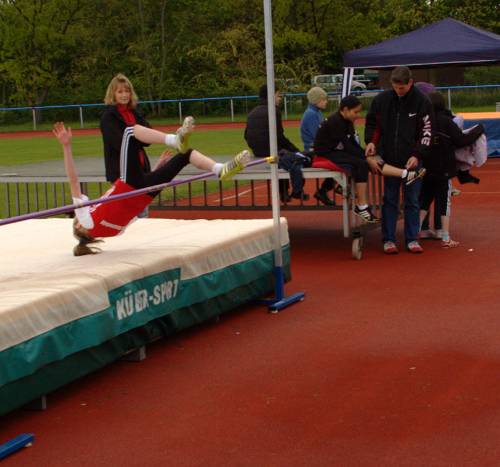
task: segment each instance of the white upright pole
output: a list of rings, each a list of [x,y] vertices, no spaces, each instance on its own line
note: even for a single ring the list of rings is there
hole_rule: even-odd
[[[274,64],[273,51],[272,28],[272,15],[271,0],[264,0],[265,39],[266,57],[266,64],[268,99],[269,132],[270,146],[270,156],[278,157],[276,123],[275,88],[274,81]],[[278,168],[276,163],[271,164],[271,183],[272,209],[274,224],[274,247],[275,267],[282,268],[283,263],[281,245],[280,213],[279,186]]]
[[[304,292],[297,292],[287,297],[284,294],[284,280],[283,261],[281,243],[280,208],[278,167],[276,162],[271,164],[271,188],[273,220],[274,260],[275,296],[273,300],[264,300],[268,305],[271,312],[276,312],[294,303],[304,299]],[[277,161],[278,152],[277,141],[275,96],[273,46],[272,39],[272,17],[271,0],[264,0],[266,60],[268,103],[270,155]]]

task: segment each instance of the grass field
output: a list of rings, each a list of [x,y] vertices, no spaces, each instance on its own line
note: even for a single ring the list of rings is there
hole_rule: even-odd
[[[71,203],[67,184],[46,184],[24,183],[20,185],[15,183],[0,184],[0,217],[8,217]],[[0,139],[0,166],[10,166],[54,160],[59,160],[63,163],[62,150],[55,138],[49,136],[27,138],[10,138]],[[231,156],[247,147],[243,137],[243,129],[201,130],[196,132],[191,136],[192,146],[210,156]],[[90,157],[103,158],[102,139],[100,135],[75,135],[73,139],[73,148],[75,157]],[[97,183],[88,183],[88,196],[92,199],[96,198],[108,187],[107,183],[100,187]],[[297,146],[301,147],[299,128],[287,128],[286,134]],[[146,150],[151,157],[158,156],[165,147],[159,145],[154,145]],[[176,191],[177,200],[188,197],[188,188],[182,184]],[[191,196],[195,197],[202,194],[203,187],[201,183],[196,183],[191,186]],[[162,199],[166,201],[173,199],[173,190],[163,190]],[[208,192],[217,191],[219,182],[208,182],[207,186]],[[224,182],[223,189],[232,186],[232,182]],[[245,185],[244,181],[240,182],[241,186]]]
[[[62,159],[62,151],[57,141],[51,137],[34,137],[30,138],[8,138],[0,139],[0,166],[8,166],[53,160]],[[194,133],[191,138],[192,146],[208,155],[227,156],[235,154],[246,147],[242,129],[225,129],[221,130],[201,130]],[[75,157],[103,157],[102,140],[101,135],[79,135],[73,137],[73,150]],[[286,134],[298,147],[302,147],[298,128],[286,128]],[[158,156],[164,148],[156,144],[147,149],[149,156]]]

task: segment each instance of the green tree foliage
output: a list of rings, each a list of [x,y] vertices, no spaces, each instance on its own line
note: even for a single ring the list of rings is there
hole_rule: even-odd
[[[6,81],[12,84],[11,100],[30,105],[42,104],[51,89],[68,85],[71,72],[71,57],[77,56],[79,38],[83,32],[80,27],[80,18],[84,9],[84,2],[77,0],[55,0],[51,1],[35,0],[11,0],[0,3],[0,21],[1,55],[0,70]]]
[[[262,0],[0,0],[0,101],[5,105],[35,105],[45,103],[101,102],[110,79],[119,71],[129,76],[142,100],[153,100],[186,97],[217,96],[231,94],[254,94],[265,79],[264,33]],[[273,0],[273,25],[276,78],[284,80],[293,79],[303,90],[307,89],[314,74],[340,72],[344,52],[405,33],[448,16],[500,34],[500,7],[497,0],[482,0],[466,2],[458,0]]]

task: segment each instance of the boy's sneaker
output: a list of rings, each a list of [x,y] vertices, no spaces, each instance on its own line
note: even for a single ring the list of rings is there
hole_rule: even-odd
[[[364,221],[368,223],[375,223],[380,222],[380,219],[374,215],[373,214],[370,209],[370,207],[365,208],[361,210],[358,206],[354,206],[354,214],[361,218]]]
[[[329,197],[326,191],[320,189],[313,194],[314,198],[321,202],[323,204],[327,206],[335,206],[335,202],[331,199]],[[341,185],[336,185],[339,186]]]
[[[408,251],[414,254],[419,254],[423,253],[424,250],[423,249],[417,241],[412,241],[408,243],[407,247]]]
[[[405,180],[406,185],[409,185],[414,182],[420,178],[424,177],[426,170],[425,168],[421,168],[417,171],[411,170],[409,170]]]
[[[385,254],[392,255],[398,254],[398,249],[395,243],[391,241],[385,241],[383,245],[383,250]]]
[[[225,180],[229,179],[242,170],[247,165],[251,158],[251,153],[247,150],[243,150],[232,159],[224,164],[219,174],[219,180]]]
[[[194,118],[191,116],[189,116],[184,119],[183,124],[181,127],[177,129],[176,134],[176,149],[181,153],[185,153],[189,148],[189,135],[193,132],[194,128]]]

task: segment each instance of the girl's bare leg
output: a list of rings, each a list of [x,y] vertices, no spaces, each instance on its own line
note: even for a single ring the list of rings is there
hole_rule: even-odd
[[[139,125],[134,125],[134,137],[140,141],[147,144],[165,144],[165,139],[167,135],[166,133]]]
[[[355,184],[356,188],[357,198],[357,204],[360,205],[366,205],[368,204],[367,189],[367,185],[366,181],[361,183],[357,183]]]
[[[216,163],[215,161],[196,150],[192,150],[190,156],[190,163],[197,168],[206,171],[212,171]]]
[[[397,177],[401,178],[403,174],[403,169],[398,168],[394,166],[385,163],[382,169],[382,174],[385,176],[390,176]]]

